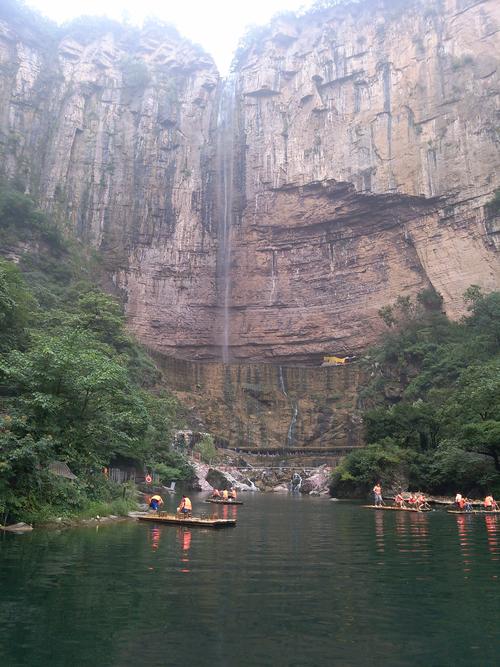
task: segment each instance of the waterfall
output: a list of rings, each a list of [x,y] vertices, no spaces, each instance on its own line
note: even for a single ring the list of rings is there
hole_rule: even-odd
[[[280,390],[287,399],[289,403],[293,408],[291,421],[288,428],[286,444],[289,449],[293,443],[294,437],[294,430],[296,425],[298,414],[298,401],[290,397],[287,392],[285,382],[282,365],[278,366],[278,373]]]
[[[223,363],[228,363],[229,359],[230,324],[230,288],[231,240],[231,231],[233,220],[234,196],[234,141],[235,97],[235,80],[232,76],[223,82],[219,103],[217,122],[217,154],[218,188],[219,240],[218,267],[218,303],[222,310],[222,339],[221,343]]]
[[[288,398],[288,395],[286,391],[285,386],[282,367],[280,364],[279,369],[279,374],[280,388],[284,396]]]
[[[302,478],[299,473],[295,472],[293,473],[290,483],[290,490],[292,493],[300,491],[302,483]]]

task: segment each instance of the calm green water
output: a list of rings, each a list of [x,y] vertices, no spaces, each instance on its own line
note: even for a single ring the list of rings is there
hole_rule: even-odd
[[[237,528],[219,531],[128,523],[58,532],[39,531],[20,536],[5,535],[0,541],[0,666],[5,667],[29,667],[229,666],[315,667],[320,665],[357,666],[492,666],[500,664],[500,521],[498,516],[450,516],[437,511],[429,515],[369,511],[357,505],[320,499],[271,496],[244,496],[245,507],[215,509],[221,514],[238,515]],[[195,509],[201,506],[201,498],[194,498]]]

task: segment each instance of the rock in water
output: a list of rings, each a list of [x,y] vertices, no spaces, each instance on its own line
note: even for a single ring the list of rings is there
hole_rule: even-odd
[[[8,526],[0,526],[0,529],[10,532],[17,533],[23,533],[32,531],[33,527],[31,525],[21,522],[20,523],[12,524]]]

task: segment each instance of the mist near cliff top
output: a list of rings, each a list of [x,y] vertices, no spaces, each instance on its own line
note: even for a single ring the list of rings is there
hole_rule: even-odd
[[[286,11],[296,11],[311,5],[313,0],[251,0],[247,2],[238,2],[238,0],[181,0],[111,0],[44,0],[27,0],[26,4],[51,20],[62,23],[83,15],[104,16],[134,25],[141,25],[146,18],[155,17],[162,21],[175,25],[181,35],[193,42],[200,44],[214,59],[221,74],[226,74],[229,70],[233,56],[239,41],[249,26],[267,24],[275,13]]]

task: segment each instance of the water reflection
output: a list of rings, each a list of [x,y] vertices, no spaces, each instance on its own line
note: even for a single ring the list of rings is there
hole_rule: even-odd
[[[466,574],[471,571],[472,557],[472,548],[470,530],[471,526],[470,521],[472,517],[464,515],[456,515],[457,527],[458,529],[459,543],[462,555],[463,563],[463,570]]]
[[[229,519],[227,518],[237,519],[238,506],[222,505],[222,518],[218,513],[214,512],[212,516],[214,518],[218,518]]]
[[[177,528],[177,539],[180,545],[182,550],[181,555],[181,573],[190,573],[189,562],[189,552],[191,545],[192,534],[190,528]]]
[[[376,548],[377,552],[382,554],[385,550],[384,539],[384,513],[376,511],[375,513],[375,522]]]
[[[148,538],[151,545],[151,549],[154,551],[158,550],[160,539],[161,532],[159,526],[151,526],[150,529]]]
[[[354,504],[326,502],[322,499],[254,496],[239,508],[239,526],[231,531],[131,523],[100,526],[99,533],[82,528],[58,533],[39,530],[23,537],[7,535],[0,542],[0,571],[3,577],[0,598],[0,665],[7,667],[60,667],[75,664],[120,667],[215,664],[219,667],[317,665],[415,667],[426,665],[465,667],[498,665],[498,584],[500,541],[498,516],[459,517],[436,511],[425,515],[401,512],[372,512]],[[463,575],[463,559],[475,561],[471,574]],[[228,517],[234,516],[236,507],[228,506]]]
[[[491,556],[491,561],[499,561],[499,552],[498,529],[497,516],[491,516],[485,515],[485,522],[487,534],[488,549]]]
[[[411,551],[414,553],[418,552],[421,559],[427,559],[429,555],[429,516],[425,513],[410,513],[410,531],[412,542],[412,546]]]

